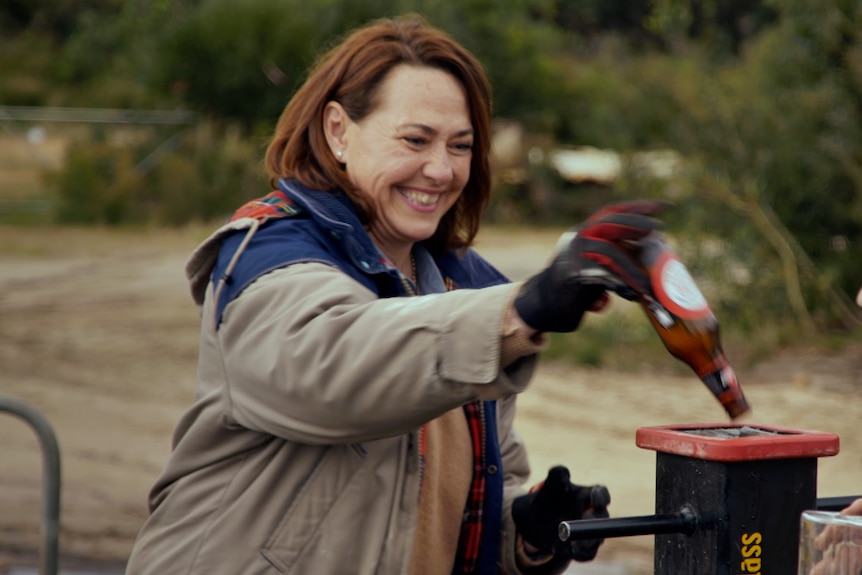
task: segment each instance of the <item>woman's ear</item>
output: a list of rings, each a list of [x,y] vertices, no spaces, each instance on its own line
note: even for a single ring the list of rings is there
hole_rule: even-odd
[[[347,124],[349,117],[341,104],[335,101],[331,101],[326,104],[323,114],[323,128],[326,139],[331,152],[338,162],[342,164],[346,164],[346,138]]]

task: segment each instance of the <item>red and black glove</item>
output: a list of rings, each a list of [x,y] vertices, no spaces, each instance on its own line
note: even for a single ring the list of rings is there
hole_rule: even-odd
[[[564,557],[578,561],[589,561],[595,557],[603,539],[573,541],[569,543],[559,540],[558,529],[561,522],[589,518],[605,518],[609,516],[607,508],[610,502],[609,490],[603,485],[582,486],[571,483],[569,470],[563,466],[557,466],[550,469],[546,479],[539,485],[538,489],[514,499],[512,506],[512,515],[517,529],[525,541],[544,554],[553,554],[558,557]]]
[[[576,330],[585,312],[600,306],[607,290],[615,291],[626,299],[634,299],[649,288],[649,279],[640,269],[638,264],[623,246],[621,242],[636,242],[661,227],[662,223],[653,216],[670,204],[662,201],[634,201],[609,205],[598,211],[564,237],[566,241],[548,267],[529,279],[521,288],[514,302],[515,309],[524,321],[535,330],[546,332],[570,332]]]

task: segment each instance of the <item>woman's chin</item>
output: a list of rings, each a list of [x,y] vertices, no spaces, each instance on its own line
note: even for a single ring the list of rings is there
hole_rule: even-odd
[[[426,227],[418,228],[414,227],[409,229],[404,229],[404,236],[409,239],[412,243],[418,243],[426,240],[432,237],[437,228],[437,226],[425,228]]]

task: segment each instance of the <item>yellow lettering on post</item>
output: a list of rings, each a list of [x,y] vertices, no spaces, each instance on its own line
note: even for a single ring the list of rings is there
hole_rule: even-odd
[[[761,549],[760,545],[752,545],[748,546],[742,546],[742,554],[743,558],[760,557],[761,553]]]
[[[758,532],[750,534],[744,533],[741,538],[741,552],[743,560],[740,564],[741,575],[760,575],[762,564],[761,556],[762,552],[762,535]]]

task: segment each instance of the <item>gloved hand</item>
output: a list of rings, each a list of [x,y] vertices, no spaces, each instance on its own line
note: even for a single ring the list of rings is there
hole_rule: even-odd
[[[546,479],[541,483],[538,489],[516,498],[512,505],[512,514],[517,529],[525,541],[545,554],[553,553],[558,556],[564,556],[580,561],[588,561],[594,558],[604,539],[574,541],[569,544],[559,540],[558,529],[560,522],[585,518],[605,518],[609,516],[607,506],[610,502],[609,490],[603,485],[582,486],[571,483],[569,470],[564,466],[557,466],[550,469]]]
[[[573,237],[563,244],[549,266],[525,282],[516,297],[514,306],[521,318],[531,327],[542,332],[570,332],[576,330],[584,314],[604,298],[606,289],[614,291],[627,299],[634,299],[649,288],[649,279],[640,269],[633,257],[626,252],[621,243],[626,240],[635,242],[661,227],[661,222],[653,216],[670,204],[663,201],[633,201],[609,205],[592,215],[582,224],[564,236]]]

